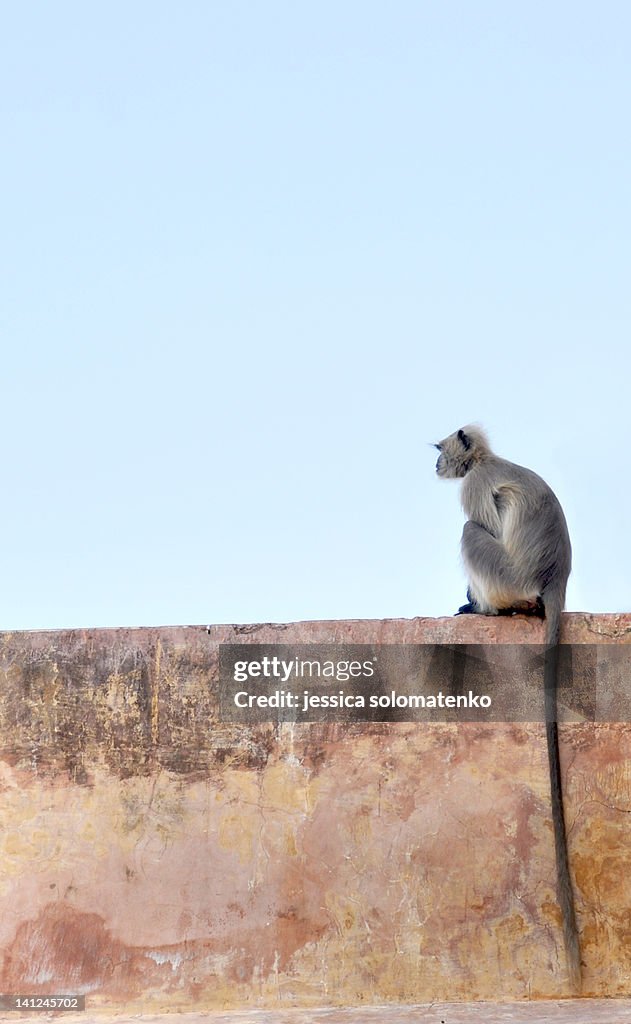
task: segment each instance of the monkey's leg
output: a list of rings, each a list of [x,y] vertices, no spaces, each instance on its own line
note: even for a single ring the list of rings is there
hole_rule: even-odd
[[[519,605],[498,608],[496,612],[497,616],[506,616],[521,615],[545,618],[545,612],[543,603],[538,596],[536,604],[526,603]],[[483,614],[481,608],[472,597],[470,590],[467,591],[468,602],[460,607],[455,615],[472,614]]]

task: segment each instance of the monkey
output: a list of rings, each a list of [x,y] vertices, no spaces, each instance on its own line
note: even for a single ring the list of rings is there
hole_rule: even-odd
[[[455,613],[493,615],[522,613],[543,616],[546,622],[544,672],[546,730],[557,875],[557,887],[570,982],[574,991],[580,992],[581,980],[580,949],[569,863],[559,751],[557,699],[558,643],[567,582],[571,569],[571,545],[566,520],[558,499],[544,480],[530,470],[494,455],[484,430],[472,424],[461,429],[434,445],[440,452],[435,471],[441,479],[462,479],[461,501],[466,517],[461,544],[462,556],[468,580],[467,602]]]

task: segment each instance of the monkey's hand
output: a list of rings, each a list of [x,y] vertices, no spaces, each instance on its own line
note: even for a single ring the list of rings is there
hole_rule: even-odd
[[[466,594],[467,598],[467,603],[460,607],[456,613],[456,615],[465,614],[477,614],[479,610],[474,601],[472,595],[471,590],[469,587]]]

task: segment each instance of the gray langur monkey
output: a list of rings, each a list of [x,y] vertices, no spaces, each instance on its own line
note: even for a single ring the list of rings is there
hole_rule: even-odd
[[[548,485],[534,472],[498,457],[492,451],[485,433],[478,426],[465,426],[434,446],[440,451],[436,466],[437,475],[444,479],[463,479],[461,501],[467,519],[462,536],[462,555],[469,583],[466,603],[457,614],[474,613],[488,615],[522,613],[544,615],[546,622],[546,646],[544,664],[545,713],[557,874],[557,885],[563,925],[564,941],[571,983],[574,991],[581,991],[581,961],[572,885],[570,875],[560,767],[556,692],[561,612],[564,606],[567,580],[571,570],[571,546],[564,513],[558,500]]]

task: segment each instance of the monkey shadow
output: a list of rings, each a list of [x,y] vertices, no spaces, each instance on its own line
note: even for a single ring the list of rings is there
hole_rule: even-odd
[[[595,645],[560,644],[555,655],[557,662],[556,705],[547,701],[544,686],[546,651],[545,645],[523,644],[435,644],[429,658],[426,681],[427,686],[438,689],[456,699],[455,713],[449,717],[455,720],[520,722],[537,721],[553,718],[560,721],[594,721],[596,716],[596,675],[597,663]],[[490,698],[490,704],[479,708],[471,699],[471,695]]]

